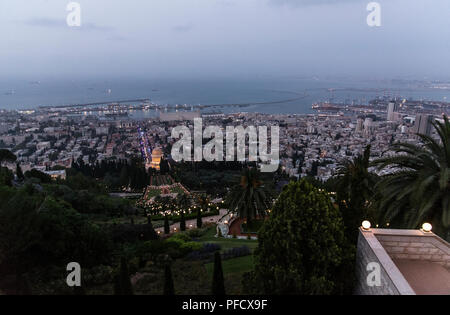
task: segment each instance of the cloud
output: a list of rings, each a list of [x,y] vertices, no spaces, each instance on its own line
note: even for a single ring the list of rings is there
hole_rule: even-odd
[[[63,19],[43,18],[32,18],[23,22],[25,25],[43,27],[54,28],[58,28],[62,27],[67,26],[66,21]]]
[[[61,29],[65,28],[69,29],[65,19],[45,18],[32,18],[21,22],[24,24],[29,26],[38,27],[44,27],[48,28]],[[82,22],[80,27],[72,28],[74,29],[84,31],[108,32],[113,32],[114,28],[108,26],[104,26],[98,25],[94,23],[84,23]]]
[[[114,41],[121,42],[128,41],[128,38],[120,35],[113,35],[107,38],[106,39],[110,41]]]
[[[180,33],[183,33],[188,32],[192,30],[194,26],[191,24],[188,24],[184,25],[179,25],[172,27],[172,31]]]
[[[81,28],[82,30],[91,31],[109,32],[113,32],[114,30],[114,28],[109,26],[103,26],[92,23],[82,23]]]
[[[268,0],[269,5],[278,6],[303,7],[306,6],[329,5],[340,4],[346,3],[357,2],[362,2],[366,0]]]

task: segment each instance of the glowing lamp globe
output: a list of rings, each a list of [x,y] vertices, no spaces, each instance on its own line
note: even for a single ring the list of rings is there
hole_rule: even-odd
[[[370,222],[366,220],[367,221],[363,221],[362,224],[362,228],[367,231],[368,230],[371,228],[371,224]]]
[[[422,229],[423,231],[428,233],[431,232],[432,228],[432,225],[429,223],[425,223],[422,225]]]

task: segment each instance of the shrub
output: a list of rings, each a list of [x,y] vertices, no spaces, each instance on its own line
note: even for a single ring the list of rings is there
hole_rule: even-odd
[[[258,247],[255,251],[255,269],[254,274],[248,278],[256,280],[247,287],[264,294],[338,294],[346,292],[351,293],[351,288],[343,287],[354,271],[348,269],[354,258],[350,251],[350,247],[344,235],[344,227],[341,215],[338,209],[333,205],[327,192],[320,190],[305,180],[292,182],[284,188],[273,209],[270,218],[265,221],[258,235]]]
[[[202,249],[203,247],[204,246],[200,243],[198,242],[194,242],[190,241],[192,242],[187,242],[181,245],[180,248],[182,250],[187,252],[198,251]]]
[[[191,252],[186,256],[186,260],[196,261],[201,260],[212,261],[213,255],[215,252],[220,251],[221,247],[219,244],[209,243],[205,243],[207,244],[203,244],[202,248]],[[201,243],[196,243],[199,244]]]
[[[189,230],[185,233],[189,236],[194,239],[194,238],[198,238],[202,236],[206,233],[207,229],[191,229],[193,230]]]
[[[187,233],[178,233],[169,238],[172,239],[177,239],[181,240],[185,242],[189,242],[193,240],[192,239]]]
[[[114,280],[115,272],[113,268],[109,266],[100,265],[84,271],[83,274],[83,283],[87,285],[100,285],[112,282]]]
[[[137,224],[121,224],[119,225],[115,225],[111,227],[112,236],[114,243],[135,242],[141,240],[145,241],[154,240],[158,239],[158,235],[150,225],[146,224],[139,225]]]
[[[203,248],[202,250],[203,252],[212,253],[221,249],[221,246],[219,244],[211,243],[205,243],[204,245],[203,243]]]
[[[168,247],[174,247],[178,248],[182,246],[185,242],[185,241],[179,238],[174,237],[169,237],[165,242],[170,246]]]

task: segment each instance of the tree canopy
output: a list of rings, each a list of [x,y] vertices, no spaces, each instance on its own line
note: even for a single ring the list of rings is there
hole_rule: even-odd
[[[348,263],[353,260],[353,254],[345,238],[343,221],[338,209],[334,207],[327,193],[316,188],[306,181],[302,180],[298,182],[292,182],[286,186],[277,201],[269,218],[263,225],[258,234],[259,245],[255,252],[255,271],[246,277],[247,285],[253,293],[276,294],[323,294],[342,293],[346,292],[345,283],[340,276]]]
[[[411,228],[417,228],[426,221],[430,221],[433,225],[433,231],[450,241],[450,123],[448,117],[444,115],[444,122],[434,121],[433,126],[438,135],[438,140],[428,135],[419,134],[418,136],[423,145],[404,143],[393,144],[393,149],[396,155],[380,159],[376,163],[380,169],[387,169],[394,170],[390,174],[383,176],[381,181],[377,187],[380,191],[382,197],[379,204],[379,209],[385,221],[390,222],[392,226]]]
[[[3,162],[15,162],[17,158],[12,152],[6,149],[0,149],[0,168]]]

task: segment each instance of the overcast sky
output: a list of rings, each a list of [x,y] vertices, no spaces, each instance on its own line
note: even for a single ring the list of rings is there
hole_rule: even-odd
[[[369,27],[366,22],[368,0],[77,0],[81,5],[82,28],[70,29],[66,23],[68,0],[0,0],[0,78],[16,77],[20,78],[61,77],[209,77],[304,75],[348,75],[388,77],[450,77],[450,0],[381,0],[381,27]]]

